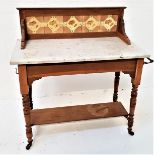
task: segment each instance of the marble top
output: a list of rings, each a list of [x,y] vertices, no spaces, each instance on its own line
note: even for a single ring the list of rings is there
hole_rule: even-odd
[[[21,49],[20,47],[21,43],[18,39],[10,62],[12,65],[23,64],[31,64],[52,63],[75,62],[88,61],[112,60],[123,59],[128,59],[141,58],[150,57],[150,55],[146,53],[147,52],[138,47],[133,43],[130,44],[132,45],[128,45],[118,38],[116,37],[105,37],[101,38],[87,38],[65,39],[47,39],[31,40],[27,41],[26,47],[25,49]]]

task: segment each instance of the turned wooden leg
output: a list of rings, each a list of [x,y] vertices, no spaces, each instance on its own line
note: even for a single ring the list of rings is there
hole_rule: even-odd
[[[30,104],[31,109],[33,109],[33,105],[32,96],[32,86],[29,86],[29,92]]]
[[[23,96],[22,94],[23,100],[23,109],[26,125],[26,134],[28,141],[28,146],[27,144],[26,149],[29,150],[32,145],[32,140],[33,142],[32,138],[33,134],[32,136],[32,130],[30,116],[30,109],[31,111],[30,103],[30,99],[29,94],[24,94]]]
[[[132,88],[130,102],[130,109],[128,119],[128,132],[130,135],[134,135],[134,132],[132,130],[134,119],[134,113],[136,105],[136,101],[137,95],[138,86],[137,86],[132,83]]]
[[[32,136],[31,118],[31,113],[30,113],[32,108],[33,108],[31,100],[32,100],[32,88],[30,87],[28,82],[27,67],[26,65],[18,65],[19,78],[20,86],[20,91],[22,95],[23,105],[23,110],[25,119],[26,127],[26,134],[28,141],[28,146],[27,144],[26,149],[29,150],[32,145],[32,140],[33,142],[32,138],[33,134]]]
[[[115,76],[114,85],[114,91],[113,98],[113,102],[117,102],[118,96],[118,89],[120,77],[120,72],[115,72]]]

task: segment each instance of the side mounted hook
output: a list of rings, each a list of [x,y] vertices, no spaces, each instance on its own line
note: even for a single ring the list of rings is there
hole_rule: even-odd
[[[18,71],[17,67],[16,69],[15,67],[16,74],[19,74]]]
[[[148,57],[147,56],[147,60],[149,60],[149,62],[145,62],[144,60],[144,64],[149,64],[154,62],[154,60]]]

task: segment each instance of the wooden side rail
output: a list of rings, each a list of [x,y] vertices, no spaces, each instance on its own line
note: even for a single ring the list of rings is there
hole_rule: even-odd
[[[131,74],[135,74],[134,73],[136,67],[137,59],[131,59],[129,60],[115,60],[111,61],[107,60],[108,61],[89,62],[83,62],[69,63],[51,64],[43,64],[31,65],[27,65],[28,80],[29,84],[32,84],[33,81],[40,78],[48,76],[52,76],[67,75],[81,74],[98,73],[111,72],[124,71],[124,72],[126,71]]]

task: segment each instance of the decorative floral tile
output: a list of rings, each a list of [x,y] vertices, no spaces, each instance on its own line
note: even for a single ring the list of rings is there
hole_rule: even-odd
[[[28,34],[41,34],[62,33],[75,33],[102,32],[114,32],[118,29],[117,28],[118,15],[101,15],[95,16],[91,15],[93,16],[53,16],[35,17],[27,17],[26,20],[27,30]]]

